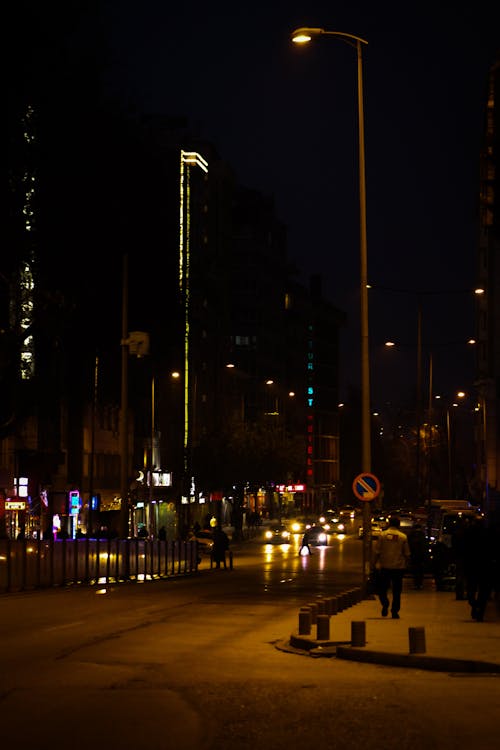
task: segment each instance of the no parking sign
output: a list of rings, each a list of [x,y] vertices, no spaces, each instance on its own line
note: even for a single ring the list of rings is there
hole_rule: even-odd
[[[355,478],[352,485],[353,492],[358,499],[364,501],[370,501],[376,499],[380,492],[380,481],[376,476],[370,473],[362,473]]]

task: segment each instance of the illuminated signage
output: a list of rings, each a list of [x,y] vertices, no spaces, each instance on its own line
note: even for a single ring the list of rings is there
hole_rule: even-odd
[[[14,485],[16,490],[16,494],[20,497],[28,497],[28,477],[19,477],[14,479]]]
[[[78,514],[80,510],[82,503],[80,496],[79,490],[69,491],[69,513],[73,515]]]

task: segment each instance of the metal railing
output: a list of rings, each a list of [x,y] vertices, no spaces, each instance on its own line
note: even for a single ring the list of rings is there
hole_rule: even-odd
[[[93,585],[126,582],[141,582],[191,574],[197,572],[198,567],[196,546],[194,542],[133,539],[83,539],[65,540],[22,540],[0,539],[0,593],[5,593],[75,584]]]

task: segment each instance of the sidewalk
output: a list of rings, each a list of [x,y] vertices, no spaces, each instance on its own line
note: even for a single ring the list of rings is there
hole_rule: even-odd
[[[426,581],[423,591],[411,589],[411,580],[405,580],[399,620],[381,616],[381,607],[377,598],[363,600],[329,617],[329,640],[316,640],[317,626],[313,623],[310,636],[298,635],[298,630],[291,633],[289,638],[277,647],[315,657],[327,656],[381,664],[451,672],[481,672],[500,673],[500,602],[491,599],[487,606],[484,621],[479,623],[472,619],[467,601],[456,600],[455,592],[435,591],[431,580]],[[352,639],[356,644],[364,641],[365,645],[352,645]]]

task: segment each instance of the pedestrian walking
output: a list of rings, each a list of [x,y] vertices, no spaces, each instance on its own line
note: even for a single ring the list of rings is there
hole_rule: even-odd
[[[224,531],[221,526],[217,525],[213,531],[213,540],[212,559],[215,564],[215,568],[220,568],[222,562],[224,569],[227,569],[226,556],[226,552],[229,548],[229,539],[227,535]]]
[[[303,535],[301,542],[301,544],[299,550],[299,556],[302,555],[302,551],[303,549],[307,549],[308,554],[311,555],[313,554],[310,547],[310,535],[308,530],[306,530]]]
[[[393,619],[399,619],[399,614],[401,603],[401,594],[404,574],[410,563],[411,554],[407,536],[400,529],[400,519],[395,516],[390,516],[388,528],[381,533],[374,545],[374,566],[378,573],[378,594],[382,609],[381,613],[383,617],[387,617],[390,606]],[[392,588],[392,604],[389,600],[388,592]]]
[[[463,561],[465,581],[466,596],[471,609],[471,618],[479,622],[483,621],[485,612],[494,584],[494,575],[496,564],[496,551],[494,547],[494,539],[493,532],[487,528],[483,517],[479,516],[468,523],[463,536]]]

